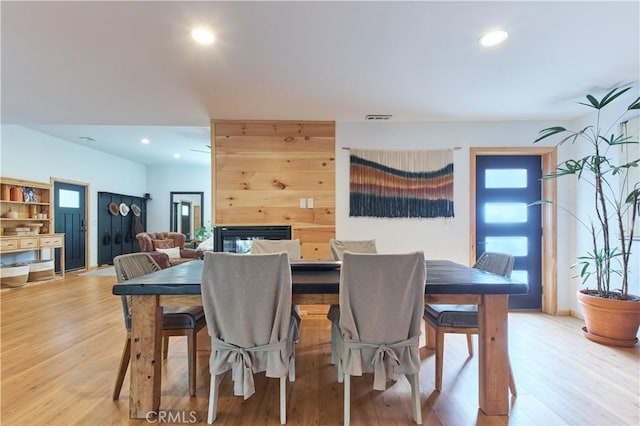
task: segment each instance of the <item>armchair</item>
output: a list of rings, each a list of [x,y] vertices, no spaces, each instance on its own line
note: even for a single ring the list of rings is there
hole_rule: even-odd
[[[144,232],[136,235],[141,250],[139,251],[149,253],[159,266],[163,269],[188,261],[202,258],[202,253],[194,249],[185,248],[185,234],[174,232]]]

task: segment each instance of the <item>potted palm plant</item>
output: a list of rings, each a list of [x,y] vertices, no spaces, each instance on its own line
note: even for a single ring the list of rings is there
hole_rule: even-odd
[[[574,212],[560,207],[575,218],[580,226],[584,227],[589,233],[591,247],[587,252],[579,256],[575,265],[584,288],[578,291],[578,300],[582,307],[585,323],[583,330],[587,338],[602,343],[618,346],[633,346],[637,341],[637,334],[640,323],[640,297],[627,293],[631,277],[630,262],[634,239],[634,229],[638,214],[640,191],[640,182],[629,182],[629,171],[640,165],[640,158],[620,161],[614,148],[627,144],[640,143],[612,130],[629,111],[640,109],[640,97],[629,104],[619,118],[609,127],[605,128],[601,122],[601,111],[622,97],[632,87],[616,87],[600,99],[590,95],[585,96],[588,101],[579,103],[596,110],[595,123],[576,131],[557,126],[541,130],[535,143],[556,136],[562,137],[557,144],[571,143],[587,145],[584,157],[567,159],[556,166],[556,170],[544,178],[558,178],[570,176],[578,182],[586,182],[592,189],[592,208],[588,211]],[[633,278],[638,279],[637,270]]]

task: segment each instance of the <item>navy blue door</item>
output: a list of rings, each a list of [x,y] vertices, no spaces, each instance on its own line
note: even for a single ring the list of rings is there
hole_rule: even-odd
[[[529,291],[527,295],[510,296],[508,306],[512,309],[542,309],[541,259],[542,227],[540,205],[529,205],[541,199],[541,181],[542,175],[541,156],[525,155],[491,156],[476,156],[476,257],[487,251],[508,253],[515,256],[515,263],[512,278],[529,284]]]
[[[86,220],[85,197],[85,187],[64,182],[54,182],[54,187],[55,207],[54,211],[55,217],[55,233],[65,233],[64,241],[65,247],[65,270],[70,271],[86,268]],[[59,269],[59,263],[56,261],[56,269]]]

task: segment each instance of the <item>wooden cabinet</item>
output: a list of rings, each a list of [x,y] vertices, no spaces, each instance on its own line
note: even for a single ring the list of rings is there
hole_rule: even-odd
[[[40,234],[48,234],[52,232],[53,207],[51,203],[52,199],[52,185],[44,183],[13,179],[2,177],[0,181],[0,221],[3,236],[7,236],[15,232],[20,234],[24,231],[12,231],[14,229],[20,229],[29,228],[34,231],[25,231],[26,232],[36,232]]]
[[[41,249],[50,249],[51,259],[56,248],[60,248],[60,264],[61,274],[64,275],[64,234],[54,234],[53,199],[53,189],[51,184],[1,177],[0,182],[0,254],[37,250],[39,259]]]

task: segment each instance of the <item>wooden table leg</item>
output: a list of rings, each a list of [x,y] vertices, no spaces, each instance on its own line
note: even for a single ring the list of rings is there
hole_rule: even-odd
[[[131,362],[130,379],[130,397],[129,402],[130,418],[149,418],[149,413],[158,411],[160,404],[161,366],[162,309],[159,305],[159,296],[155,295],[132,296]]]
[[[435,350],[436,348],[436,335],[435,330],[430,324],[425,321],[422,322],[425,324],[425,338],[426,348],[429,349]]]
[[[507,415],[509,411],[508,389],[509,379],[508,336],[508,295],[484,295],[478,309],[478,316],[480,333],[479,338],[479,402],[480,408],[486,415]]]

